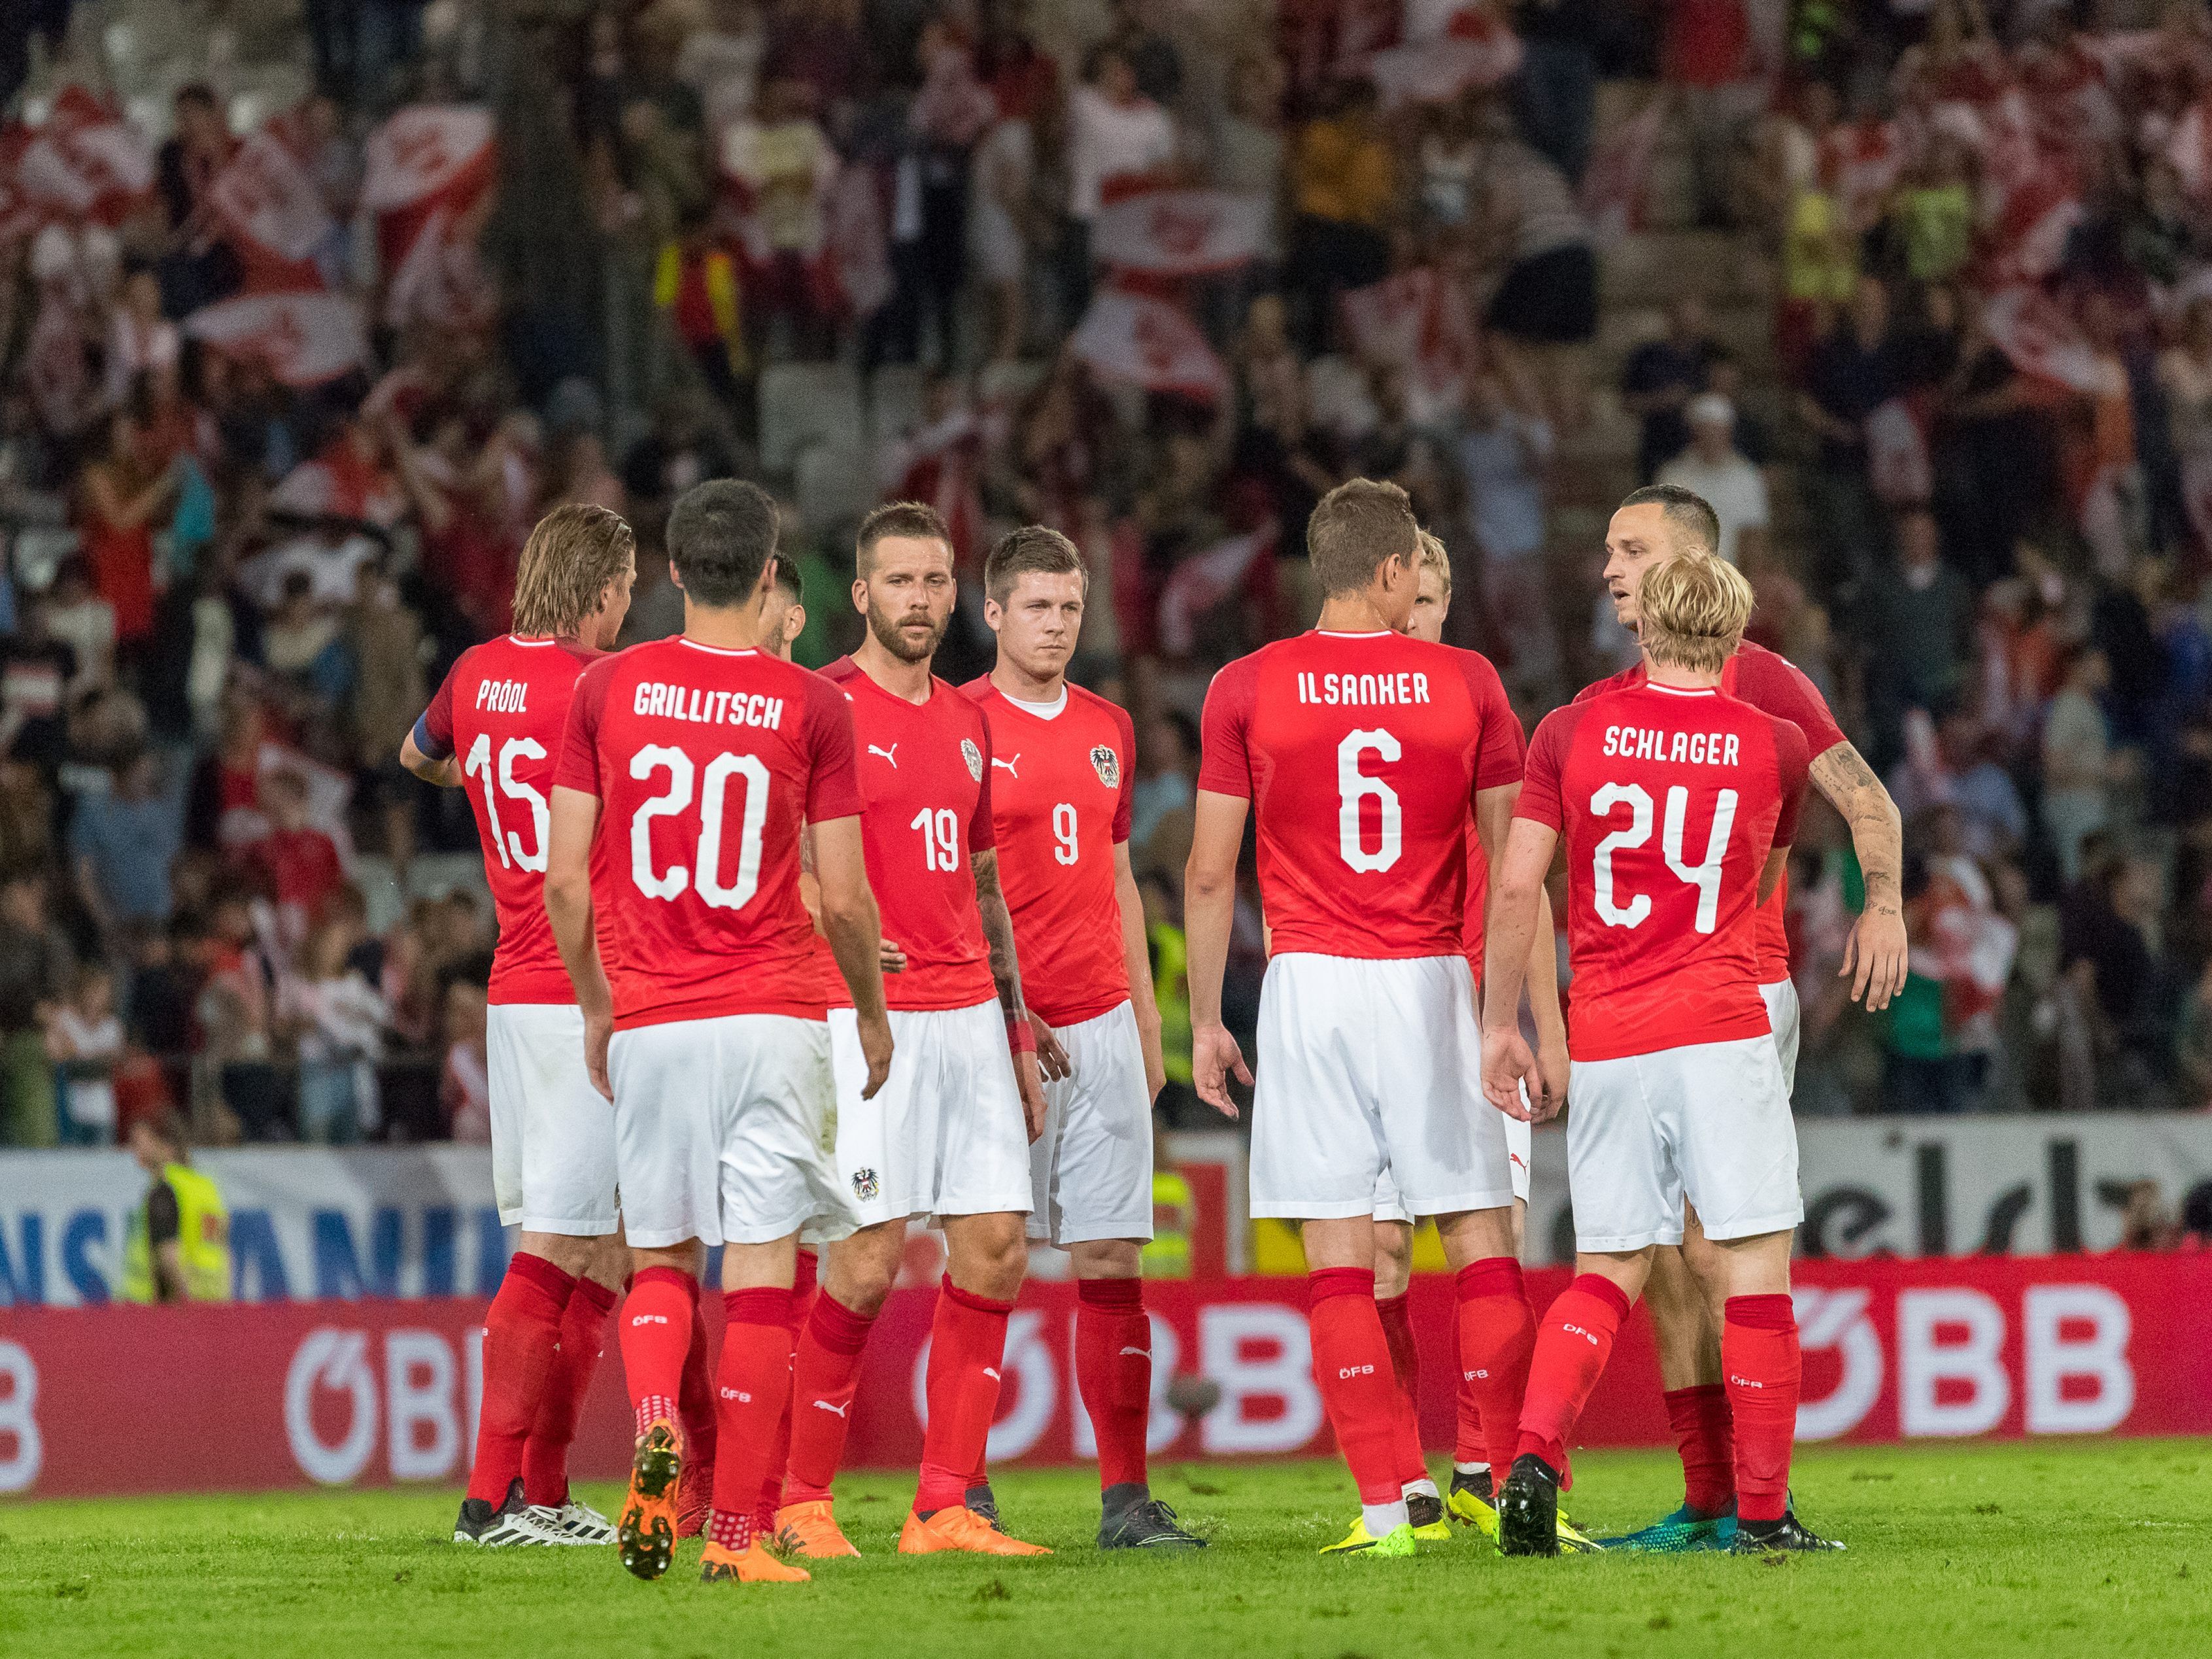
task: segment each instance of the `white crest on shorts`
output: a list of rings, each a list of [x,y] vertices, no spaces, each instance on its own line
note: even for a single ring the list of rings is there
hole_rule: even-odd
[[[1090,753],[1090,759],[1103,785],[1109,789],[1118,788],[1120,769],[1118,755],[1111,746],[1103,744],[1093,747]]]
[[[972,780],[981,782],[983,772],[983,764],[981,753],[978,746],[972,739],[963,738],[961,744],[963,755]]]

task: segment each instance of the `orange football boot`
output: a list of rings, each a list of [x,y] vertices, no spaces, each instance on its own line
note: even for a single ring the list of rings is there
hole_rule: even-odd
[[[666,1572],[673,1554],[682,1471],[682,1453],[677,1428],[666,1419],[656,1419],[636,1445],[629,1483],[617,1524],[617,1539],[622,1565],[635,1576],[651,1582]]]
[[[926,1518],[909,1511],[898,1547],[901,1554],[923,1554],[945,1552],[959,1552],[1001,1556],[1037,1556],[1052,1554],[1051,1549],[1019,1540],[993,1527],[985,1518],[964,1506],[947,1506]]]
[[[841,1530],[830,1500],[816,1500],[787,1504],[779,1509],[775,1515],[775,1537],[787,1553],[813,1559],[860,1556],[860,1553]]]
[[[783,1583],[803,1583],[811,1581],[811,1575],[802,1568],[779,1559],[757,1539],[741,1551],[732,1551],[710,1541],[702,1554],[702,1582]]]

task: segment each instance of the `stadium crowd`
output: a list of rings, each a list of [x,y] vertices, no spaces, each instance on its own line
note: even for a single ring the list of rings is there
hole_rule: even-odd
[[[641,556],[626,641],[675,632],[682,609],[655,553],[670,501],[697,479],[736,471],[778,489],[810,608],[802,661],[848,647],[851,526],[878,499],[927,500],[953,526],[966,591],[941,672],[959,681],[990,661],[976,587],[983,549],[1018,522],[1062,527],[1091,562],[1093,622],[1077,673],[1136,714],[1139,776],[1130,845],[1150,917],[1177,1083],[1182,881],[1199,759],[1194,714],[1212,667],[1310,618],[1303,525],[1322,493],[1355,473],[1398,480],[1461,567],[1453,639],[1496,659],[1526,723],[1629,659],[1571,506],[1656,477],[1706,495],[1760,600],[1751,633],[1811,674],[1905,811],[1915,975],[1886,1021],[1849,1018],[1833,974],[1858,889],[1841,823],[1810,811],[1791,874],[1808,1052],[1798,1109],[1926,1110],[2212,1100],[2212,21],[2203,4],[1729,0],[1299,0],[1024,7],[1014,0],[555,0],[314,7],[313,93],[289,106],[242,89],[235,40],[120,97],[113,37],[51,3],[9,19],[0,74],[0,1144],[114,1143],[134,1117],[181,1105],[204,1139],[484,1138],[489,905],[453,869],[473,843],[466,809],[399,770],[398,744],[454,656],[503,628],[521,538],[549,507],[592,501],[633,520]],[[1685,292],[1624,356],[1604,332],[1607,249],[1649,216],[1662,160],[1687,161],[1682,212],[1774,298],[1747,331]],[[1227,1012],[1249,1026],[1263,958],[1255,890],[1242,908]]]

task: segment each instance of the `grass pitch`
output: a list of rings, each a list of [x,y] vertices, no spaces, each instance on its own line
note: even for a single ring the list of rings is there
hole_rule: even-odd
[[[1214,1547],[1177,1558],[1102,1557],[1092,1548],[1097,1489],[1089,1472],[1006,1474],[998,1487],[1012,1529],[1060,1552],[1053,1559],[900,1559],[893,1552],[912,1479],[856,1475],[841,1482],[841,1514],[865,1559],[821,1565],[811,1586],[702,1585],[692,1540],[659,1584],[630,1580],[609,1550],[471,1551],[445,1542],[459,1494],[446,1490],[0,1504],[0,1652],[9,1655],[253,1656],[618,1656],[884,1655],[889,1659],[1018,1652],[1059,1659],[1261,1653],[1272,1659],[1492,1652],[1656,1659],[1739,1652],[1808,1659],[1903,1656],[2205,1654],[2212,1632],[2212,1442],[2133,1442],[1802,1451],[1794,1480],[1808,1521],[1850,1542],[1848,1555],[1765,1562],[1714,1555],[1506,1561],[1472,1532],[1400,1564],[1318,1559],[1356,1511],[1349,1480],[1334,1462],[1162,1468],[1154,1486]],[[1590,1530],[1626,1529],[1674,1506],[1680,1488],[1671,1454],[1583,1455],[1574,1515]],[[618,1493],[596,1486],[586,1494],[611,1515]]]

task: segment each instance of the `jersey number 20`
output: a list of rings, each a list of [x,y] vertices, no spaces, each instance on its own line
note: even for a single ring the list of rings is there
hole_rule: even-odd
[[[638,806],[630,827],[633,881],[639,890],[651,898],[672,902],[690,886],[710,908],[737,910],[747,903],[758,890],[769,777],[767,765],[756,756],[720,753],[706,763],[702,776],[689,753],[677,747],[654,744],[640,749],[629,764],[629,776],[642,782],[658,769],[666,769],[670,780],[665,792]],[[656,818],[685,812],[692,805],[696,784],[699,806],[696,850],[691,867],[677,862],[665,871],[654,870],[651,826]],[[738,829],[739,848],[734,881],[722,881],[722,848],[732,777],[743,780],[744,792]]]
[[[1614,830],[1600,841],[1594,853],[1595,909],[1607,925],[1634,928],[1650,915],[1653,905],[1650,894],[1638,893],[1624,904],[1616,896],[1613,858],[1615,852],[1644,847],[1650,836],[1653,817],[1653,799],[1642,787],[1633,784],[1607,783],[1594,793],[1589,805],[1594,816],[1610,818],[1618,805],[1627,804],[1632,815],[1626,828]],[[1698,890],[1694,927],[1699,933],[1711,933],[1716,928],[1722,869],[1738,802],[1737,792],[1724,788],[1718,793],[1704,861],[1695,866],[1684,863],[1682,849],[1688,790],[1678,785],[1668,789],[1662,848],[1670,871]]]

